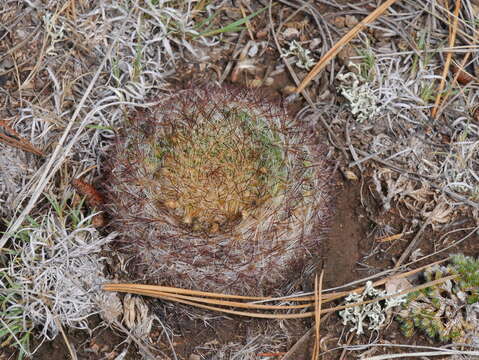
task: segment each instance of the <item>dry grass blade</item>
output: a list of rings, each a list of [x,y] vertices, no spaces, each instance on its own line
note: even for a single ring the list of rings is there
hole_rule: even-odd
[[[55,321],[58,327],[59,328],[63,338],[66,346],[68,350],[72,360],[78,360],[78,358],[75,350],[73,346],[66,335],[62,325],[58,319],[58,318],[55,317]]]
[[[453,53],[451,50],[447,54],[445,63],[440,83],[438,88],[434,106],[431,112],[432,117],[436,118],[438,108],[441,101],[442,94],[441,94],[445,86],[446,79],[452,59]],[[454,14],[453,24],[449,39],[449,47],[454,47],[457,31],[459,18],[458,17],[462,2],[462,0],[456,0]]]
[[[87,101],[89,95],[93,89],[103,70],[110,58],[112,52],[121,35],[117,35],[107,49],[106,54],[101,62],[84,92],[83,96],[80,101],[64,130],[50,158],[44,168],[28,202],[16,219],[10,225],[0,240],[0,248],[3,248],[6,243],[10,238],[19,228],[32,209],[33,209],[47,184],[59,168],[77,141],[80,134],[86,124],[82,122],[70,141],[66,146],[65,144],[75,123]],[[126,21],[124,21],[118,34],[122,34],[125,27]]]
[[[6,121],[0,119],[0,128],[3,128],[4,133],[0,132],[0,141],[10,146],[21,149],[39,156],[45,156],[43,152],[37,148],[28,141],[20,136]]]
[[[296,91],[298,93],[304,90],[309,83],[320,71],[324,69],[331,59],[335,57],[347,43],[353,39],[357,34],[360,31],[367,25],[372,22],[385,12],[389,7],[398,0],[388,0],[377,8],[374,11],[361,21],[342,38],[331,48],[315,66],[305,78],[298,87]]]

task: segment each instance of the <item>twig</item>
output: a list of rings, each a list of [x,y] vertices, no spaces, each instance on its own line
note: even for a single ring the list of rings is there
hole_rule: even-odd
[[[346,347],[343,350],[340,356],[339,360],[343,360],[345,357],[346,353],[348,350],[348,348],[347,348],[350,344],[355,334],[354,332],[349,335],[349,336],[346,343]]]
[[[61,333],[68,350],[72,360],[78,360],[78,358],[75,350],[73,346],[68,339],[65,333],[62,325],[58,319],[59,318],[55,317],[54,320]]]
[[[422,233],[423,233],[426,228],[431,222],[432,217],[435,212],[438,208],[440,204],[437,204],[435,208],[430,214],[415,236],[394,266],[395,269],[399,268],[408,257],[418,244],[421,238]]]
[[[4,129],[5,133],[0,132],[0,141],[6,144],[23,150],[34,154],[40,156],[46,156],[43,152],[28,141],[20,136],[5,120],[0,120],[0,128]]]
[[[398,0],[387,0],[387,1],[374,10],[374,11],[361,21],[342,38],[325,54],[310,72],[304,79],[298,87],[296,91],[298,93],[302,92],[305,88],[319,72],[325,68],[331,59],[335,57],[347,43],[353,39],[357,34],[360,31],[367,25],[375,20],[383,13],[394,3]]]
[[[300,348],[305,347],[306,343],[314,332],[314,327],[311,327],[293,346],[284,356],[281,360],[292,360],[296,359],[297,353],[297,352]]]
[[[443,90],[445,86],[446,79],[449,69],[453,54],[453,52],[447,52],[445,64],[438,89],[437,88],[437,93],[435,101],[434,106],[431,111],[431,115],[435,120],[437,116],[437,112],[441,99]],[[449,41],[449,47],[453,47],[455,43],[458,25],[458,17],[461,6],[461,0],[456,0],[454,13],[454,17],[452,30],[450,34]]]

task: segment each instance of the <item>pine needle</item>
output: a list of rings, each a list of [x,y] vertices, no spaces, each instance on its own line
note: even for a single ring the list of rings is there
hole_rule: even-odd
[[[348,43],[363,29],[369,24],[377,19],[381,15],[393,4],[398,0],[387,0],[387,1],[374,10],[374,11],[361,21],[353,28],[331,48],[315,66],[310,72],[304,79],[298,87],[296,92],[299,93],[305,89],[305,88],[320,71],[324,69],[327,65],[341,50],[344,46]]]
[[[446,79],[452,59],[453,52],[451,51],[447,53],[446,58],[445,65],[441,76],[441,80],[438,88],[434,106],[431,112],[431,115],[434,119],[438,113],[437,111],[440,103],[441,102],[442,92],[444,90]],[[458,17],[462,2],[461,0],[456,0],[455,6],[453,23],[452,30],[450,33],[449,42],[449,48],[454,47],[458,26]]]

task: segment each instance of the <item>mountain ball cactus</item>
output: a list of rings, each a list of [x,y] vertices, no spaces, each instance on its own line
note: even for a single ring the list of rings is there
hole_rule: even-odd
[[[108,208],[114,228],[122,233],[124,250],[133,256],[131,274],[136,279],[167,285],[227,293],[265,295],[285,283],[293,272],[297,273],[317,255],[319,242],[332,209],[331,202],[332,176],[322,146],[318,144],[313,125],[293,120],[282,106],[268,100],[258,91],[231,87],[199,86],[180,91],[147,110],[139,112],[128,121],[127,127],[119,137],[110,156],[106,186]]]

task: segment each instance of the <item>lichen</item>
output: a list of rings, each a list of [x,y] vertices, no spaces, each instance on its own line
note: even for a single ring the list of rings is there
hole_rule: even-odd
[[[336,78],[340,81],[339,89],[341,94],[348,100],[351,109],[351,113],[355,116],[358,122],[369,120],[374,116],[379,113],[378,100],[369,82],[362,78],[354,72],[350,72],[345,74],[338,74]]]
[[[293,56],[296,60],[295,65],[301,69],[310,70],[315,64],[315,63],[311,56],[311,51],[302,47],[296,40],[292,40],[289,45],[289,49],[283,54],[283,57],[288,57]]]
[[[364,334],[364,328],[366,325],[368,330],[377,331],[381,329],[389,315],[389,310],[399,305],[405,301],[405,296],[396,296],[382,301],[378,301],[352,307],[347,308],[339,312],[339,314],[343,320],[343,325],[350,325],[350,332],[355,331],[357,335]],[[364,291],[360,294],[352,293],[345,298],[346,304],[352,304],[383,297],[386,296],[386,291],[376,289],[372,286],[372,282],[368,281],[365,286]]]

